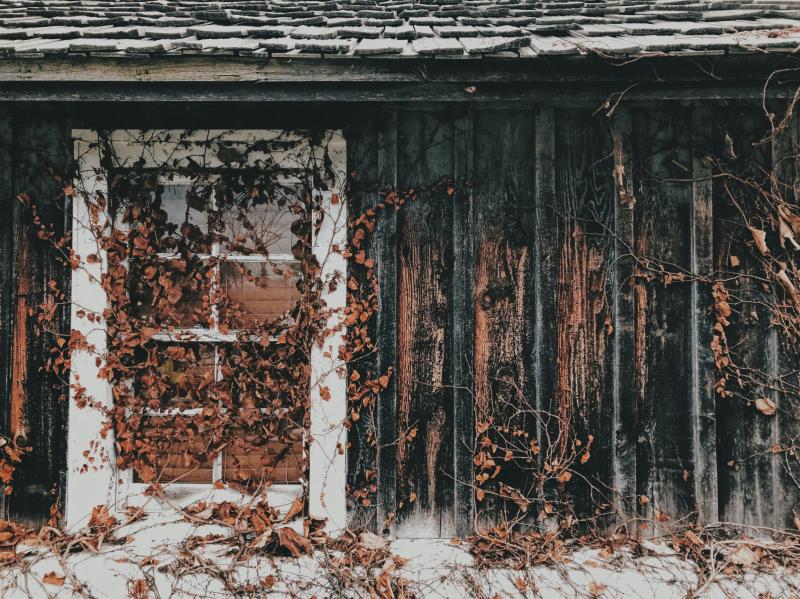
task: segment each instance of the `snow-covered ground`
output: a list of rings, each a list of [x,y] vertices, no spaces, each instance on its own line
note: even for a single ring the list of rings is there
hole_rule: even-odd
[[[368,590],[344,584],[335,559],[342,553],[318,548],[313,557],[273,557],[258,555],[239,561],[229,544],[192,542],[190,551],[184,542],[216,534],[228,536],[231,529],[187,522],[174,514],[160,514],[125,526],[115,534],[118,539],[127,537],[127,543],[103,543],[97,553],[85,550],[73,552],[65,557],[55,556],[45,547],[18,545],[18,559],[0,566],[0,598],[9,599],[82,596],[104,599],[157,597],[293,597],[306,598],[371,597]],[[666,599],[692,597],[774,599],[800,596],[800,576],[779,568],[769,572],[755,570],[700,580],[693,564],[675,554],[668,544],[648,543],[645,557],[633,557],[627,549],[610,554],[596,549],[580,549],[563,558],[560,563],[517,570],[477,568],[467,546],[450,540],[431,540],[395,540],[389,546],[391,553],[401,559],[385,559],[385,563],[368,572],[352,572],[366,581],[373,581],[385,573],[384,580],[405,580],[406,594],[371,595],[377,597],[467,598],[486,599],[521,597],[621,597]]]

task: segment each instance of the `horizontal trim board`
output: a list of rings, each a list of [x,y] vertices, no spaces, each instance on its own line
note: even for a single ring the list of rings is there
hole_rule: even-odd
[[[624,61],[591,57],[539,57],[533,60],[484,58],[477,62],[442,58],[402,60],[379,59],[367,60],[348,60],[329,58],[253,59],[234,57],[207,58],[190,56],[132,59],[106,58],[56,58],[0,60],[0,81],[114,82],[123,81],[145,84],[149,82],[325,82],[485,82],[534,81],[586,83],[596,81],[706,81],[743,79],[762,81],[776,69],[797,67],[797,61],[790,56],[769,54],[761,55],[732,55],[711,56],[656,56]],[[788,77],[797,78],[797,74],[786,73]]]
[[[0,82],[0,102],[207,102],[399,102],[444,102],[473,103],[531,101],[577,107],[589,105],[597,109],[610,95],[623,93],[623,84],[597,83],[591,86],[559,83],[531,83],[503,84],[491,82],[466,87],[461,83],[274,83],[255,85],[248,83],[177,83],[139,84],[98,82],[90,85],[71,82],[30,82],[25,84]],[[760,100],[764,95],[763,82],[745,84],[717,82],[686,84],[643,84],[622,94],[625,101],[670,100]],[[771,98],[790,98],[795,90],[788,86],[770,87],[766,95]]]
[[[63,83],[38,83],[34,85],[0,84],[0,102],[249,102],[380,102],[396,104],[400,99],[404,102],[448,102],[482,104],[490,102],[535,102],[573,107],[591,106],[596,109],[609,97],[620,93],[620,87],[594,85],[591,89],[584,86],[551,84],[546,86],[539,84],[484,84],[468,92],[462,84],[379,84],[375,85],[323,84],[274,84],[255,86],[251,84],[199,84],[181,83],[142,85],[98,83],[92,85]],[[642,86],[624,93],[625,102],[659,100],[760,100],[765,96],[762,85],[711,85]],[[792,97],[793,89],[782,87],[770,89],[766,97],[779,99]]]

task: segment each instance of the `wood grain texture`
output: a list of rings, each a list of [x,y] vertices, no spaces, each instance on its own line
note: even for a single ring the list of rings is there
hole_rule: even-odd
[[[641,381],[638,368],[636,346],[636,301],[633,278],[635,265],[633,254],[634,238],[634,210],[637,200],[633,154],[635,144],[633,114],[628,108],[622,106],[611,123],[613,151],[612,177],[614,181],[614,267],[611,280],[611,293],[613,312],[613,357],[611,369],[612,382],[611,387],[613,414],[611,446],[613,465],[614,508],[624,526],[632,533],[631,522],[637,516],[637,476],[638,408],[641,397]]]
[[[643,507],[646,517],[656,523],[651,530],[659,531],[659,524],[686,516],[695,510],[692,482],[692,460],[693,426],[690,400],[690,341],[691,287],[680,280],[666,281],[661,271],[686,271],[690,265],[689,247],[691,200],[692,195],[691,124],[688,113],[683,108],[670,106],[668,110],[639,111],[637,118],[639,159],[643,173],[644,189],[637,199],[635,211],[635,254],[648,262],[640,263],[635,285],[637,332],[636,355],[637,376],[642,377],[639,418],[640,436],[637,459],[638,493],[650,499]]]
[[[728,383],[728,388],[735,396],[717,400],[719,493],[719,516],[721,520],[747,525],[775,525],[776,515],[782,511],[774,477],[778,469],[775,457],[769,450],[773,442],[773,419],[765,417],[756,410],[752,402],[766,391],[762,388],[742,388],[733,380]],[[745,244],[748,238],[740,217],[726,195],[722,182],[714,188],[715,241],[715,267],[722,272],[733,273],[734,280],[727,284],[733,297],[731,303],[734,312],[725,331],[732,361],[739,366],[769,371],[771,359],[767,351],[770,329],[764,325],[770,318],[768,311],[759,300],[761,270]],[[730,117],[717,123],[716,134],[720,140],[728,139],[727,165],[737,173],[756,168],[769,173],[772,160],[770,144],[753,144],[754,132],[767,130],[768,124],[759,105],[735,106],[730,112]],[[732,257],[737,257],[741,265],[732,268]]]
[[[392,533],[397,510],[397,458],[396,451],[398,435],[397,416],[397,270],[397,215],[390,211],[379,216],[374,234],[374,248],[379,289],[379,312],[375,323],[378,348],[376,367],[378,372],[385,373],[390,367],[395,369],[387,387],[379,396],[376,430],[378,448],[377,453],[378,485],[377,526],[379,530]],[[379,197],[382,188],[396,189],[397,184],[397,111],[381,114],[383,122],[376,127],[377,135],[377,186],[376,193]]]
[[[453,199],[448,192],[449,183],[453,178],[453,125],[450,113],[437,111],[400,111],[398,115],[398,187],[412,198],[398,214],[397,287],[397,359],[396,363],[397,407],[397,535],[404,537],[438,537],[444,521],[449,528],[452,519],[453,473],[452,331],[449,325],[452,296],[453,246],[449,231],[453,216]]]
[[[473,398],[473,371],[475,346],[474,329],[474,316],[475,312],[473,287],[474,257],[474,220],[475,182],[474,163],[475,139],[474,135],[475,115],[472,110],[462,110],[455,115],[454,128],[455,194],[453,209],[453,291],[449,326],[453,333],[453,338],[454,454],[455,481],[452,531],[443,523],[442,536],[458,535],[464,537],[474,531],[475,505],[474,483],[475,421]]]
[[[786,122],[784,127],[779,127],[772,139],[772,166],[771,177],[773,195],[796,209],[800,204],[797,196],[798,174],[800,170],[800,126],[795,112]],[[773,525],[778,528],[795,528],[795,514],[800,515],[800,462],[795,452],[790,451],[772,455],[772,471],[775,512]],[[800,390],[800,365],[797,359],[798,345],[776,326],[769,330],[768,351],[770,379],[773,387]],[[797,446],[800,439],[800,422],[799,417],[800,401],[795,394],[774,391],[771,397],[779,407],[779,411],[771,421],[772,438],[780,447],[789,448]],[[786,113],[788,106],[782,102],[774,102],[776,114],[782,118]]]
[[[492,457],[501,470],[486,486],[488,491],[485,500],[478,505],[479,522],[488,523],[520,516],[518,504],[496,495],[504,485],[528,498],[536,494],[538,483],[535,466],[528,459],[530,454],[529,443],[536,438],[537,420],[533,365],[534,341],[534,276],[533,251],[535,220],[534,154],[536,141],[534,130],[535,112],[499,111],[481,111],[476,117],[475,136],[475,178],[478,183],[475,202],[475,256],[474,279],[475,327],[475,413],[478,426],[489,425],[488,436],[498,446]]]
[[[353,493],[378,482],[367,480],[367,473],[377,471],[376,437],[377,407],[364,411],[358,421],[354,422],[348,432],[347,481],[350,492],[348,499],[348,525],[355,530],[363,527],[377,531],[376,497],[369,497],[369,505],[364,505],[362,500],[354,500]],[[367,114],[364,119],[366,126],[348,128],[344,133],[347,140],[348,163],[351,176],[348,197],[349,214],[352,220],[376,205],[379,197],[378,191],[380,183],[377,179],[378,147],[378,135],[375,114]],[[378,351],[359,357],[354,367],[377,372]],[[368,333],[374,344],[377,340],[376,329],[377,316],[369,324]],[[367,238],[367,251],[370,255],[378,249],[372,239]]]
[[[68,316],[64,306],[68,306],[69,269],[57,261],[51,248],[37,237],[20,205],[15,211],[15,259],[19,265],[14,275],[25,280],[25,284],[16,288],[26,294],[17,296],[17,302],[24,302],[27,311],[18,311],[18,318],[25,316],[25,323],[15,322],[17,337],[25,331],[26,362],[19,362],[15,379],[20,399],[24,398],[24,405],[19,406],[30,450],[15,480],[15,492],[7,501],[7,516],[28,524],[41,524],[46,520],[49,509],[63,491],[66,453],[66,401],[60,400],[58,380],[42,371],[49,358],[54,341],[53,333],[69,331]],[[42,222],[52,226],[57,235],[63,235],[70,213],[63,195],[63,182],[69,171],[71,152],[66,120],[54,113],[46,114],[35,111],[20,113],[14,121],[15,174],[14,181],[16,193],[26,193],[38,207]],[[42,330],[34,317],[43,302],[61,302],[63,307],[56,309],[55,318],[47,322],[48,331]],[[62,297],[49,286],[50,281],[55,282],[59,290],[66,290],[67,295]]]
[[[690,270],[694,277],[704,277],[705,283],[696,278],[691,284],[692,309],[690,327],[691,390],[693,479],[698,518],[703,523],[715,523],[718,519],[718,488],[716,442],[716,415],[715,366],[711,348],[713,335],[713,301],[710,284],[714,271],[713,155],[719,151],[712,132],[712,117],[709,110],[698,106],[692,110],[692,202],[690,240]]]
[[[12,355],[15,300],[13,250],[14,218],[4,218],[0,223],[0,373],[0,434],[11,436],[10,423],[12,376]],[[6,215],[14,213],[12,144],[13,140],[12,112],[5,106],[0,112],[0,202]],[[0,518],[5,517],[6,496],[0,492]]]
[[[756,82],[752,91],[763,86],[764,76],[779,66],[791,64],[791,58],[772,54],[758,56],[650,57],[619,65],[599,57],[589,56],[570,61],[568,69],[563,59],[540,57],[534,61],[485,58],[474,60],[415,59],[411,60],[383,59],[361,60],[296,56],[286,59],[251,58],[216,56],[112,57],[51,57],[39,60],[13,58],[0,61],[0,82],[131,82],[144,86],[151,83],[174,81],[212,83],[248,82],[262,85],[283,82],[317,83],[321,82],[450,81],[462,83],[494,81],[504,83],[516,81],[596,82],[601,81],[626,82],[636,80],[644,83],[659,82],[699,83],[732,82],[741,93],[742,81]],[[638,90],[630,90],[625,97],[635,97]]]
[[[557,203],[556,160],[557,121],[556,110],[553,106],[539,106],[536,112],[535,129],[535,214],[533,259],[534,327],[534,385],[535,408],[540,416],[536,421],[537,444],[541,448],[550,447],[551,429],[549,415],[554,413],[554,398],[558,373],[556,329],[556,312],[558,283],[559,239],[554,230],[559,231],[554,225],[560,221]],[[545,484],[538,483],[536,497],[542,504],[558,502],[559,488],[553,480]],[[551,517],[544,526],[551,529],[558,524]],[[542,468],[543,457],[540,457],[538,467]]]
[[[566,489],[573,499],[578,516],[585,518],[609,511],[612,504],[611,440],[613,407],[608,390],[613,352],[609,337],[613,329],[609,297],[613,252],[614,184],[609,174],[612,165],[611,144],[601,125],[584,111],[564,111],[559,114],[556,160],[559,261],[555,323],[557,335],[557,375],[554,413],[559,417],[559,456],[579,456],[574,465],[574,474]],[[583,451],[591,443],[588,455]]]

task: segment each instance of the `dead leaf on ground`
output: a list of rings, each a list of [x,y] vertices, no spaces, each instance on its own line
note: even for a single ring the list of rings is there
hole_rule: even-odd
[[[589,584],[589,591],[592,597],[597,598],[601,597],[605,593],[607,586],[603,584],[593,582]]]
[[[744,544],[740,544],[729,556],[731,563],[744,567],[750,567],[756,562],[757,558],[756,554],[751,548]]]
[[[303,497],[299,497],[294,500],[289,509],[283,521],[288,522],[297,516],[303,513],[304,507],[305,505]]]
[[[359,540],[359,544],[364,548],[371,551],[384,550],[388,548],[388,540],[376,534],[367,531],[360,533]]]
[[[54,572],[50,572],[45,574],[42,580],[46,584],[57,586],[63,586],[67,577],[59,575]]]
[[[279,544],[290,552],[294,557],[298,557],[304,554],[309,555],[313,552],[313,545],[309,539],[300,535],[291,528],[287,527],[277,529]]]

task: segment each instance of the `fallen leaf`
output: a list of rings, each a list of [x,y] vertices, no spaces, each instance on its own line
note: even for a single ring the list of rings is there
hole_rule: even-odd
[[[731,563],[744,567],[752,566],[757,561],[757,556],[747,545],[741,544],[729,556]]]
[[[286,549],[295,557],[305,554],[310,555],[313,551],[313,545],[309,539],[299,534],[289,527],[277,528],[278,540],[280,545]]]
[[[273,587],[277,581],[275,576],[271,575],[269,575],[261,580],[261,584],[263,588],[265,588],[269,589]]]
[[[687,540],[694,545],[698,547],[703,547],[704,543],[693,531],[687,530],[684,535]]]
[[[288,522],[297,516],[303,513],[304,507],[305,505],[303,497],[297,497],[293,502],[284,518],[284,522]]]
[[[359,534],[359,544],[364,548],[371,551],[384,550],[388,548],[388,540],[376,534],[366,531]]]
[[[606,585],[593,582],[589,584],[589,591],[592,597],[597,598],[601,597],[605,592],[607,588]]]
[[[59,575],[54,572],[50,572],[45,574],[42,580],[46,584],[57,586],[63,586],[67,577]]]

